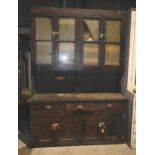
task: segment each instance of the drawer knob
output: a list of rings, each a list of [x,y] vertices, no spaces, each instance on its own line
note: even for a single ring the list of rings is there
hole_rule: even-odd
[[[112,108],[113,107],[112,104],[108,104],[107,106],[108,108]]]
[[[79,110],[83,109],[83,105],[78,105],[77,109],[78,107],[78,111]]]
[[[52,106],[50,105],[46,105],[45,108],[48,109],[52,109]]]

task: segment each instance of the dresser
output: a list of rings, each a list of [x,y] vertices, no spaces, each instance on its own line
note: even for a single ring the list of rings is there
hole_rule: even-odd
[[[127,98],[121,94],[121,81],[124,71],[125,39],[126,29],[128,18],[128,12],[124,11],[93,10],[87,9],[59,8],[42,7],[33,9],[31,13],[31,33],[32,77],[33,91],[34,95],[25,102],[29,106],[30,124],[30,142],[32,147],[72,145],[95,144],[106,144],[123,143],[126,141],[127,117]]]

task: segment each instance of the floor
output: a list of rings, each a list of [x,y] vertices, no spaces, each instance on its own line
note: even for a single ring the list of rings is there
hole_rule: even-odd
[[[55,147],[37,148],[31,149],[27,148],[23,141],[19,139],[18,143],[19,147],[19,155],[136,155],[136,150],[133,150],[129,148],[126,144],[122,144],[108,145],[95,145],[79,146],[75,146],[59,147]]]

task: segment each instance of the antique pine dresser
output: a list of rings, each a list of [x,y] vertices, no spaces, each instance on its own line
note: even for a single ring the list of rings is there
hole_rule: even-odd
[[[37,8],[32,10],[31,48],[32,50],[32,73],[33,89],[34,95],[27,100],[30,112],[30,142],[32,147],[47,146],[75,145],[92,144],[105,144],[124,143],[126,140],[127,116],[127,100],[125,96],[121,94],[121,79],[123,74],[125,38],[127,21],[127,12],[121,11],[87,10],[82,9],[52,8],[45,7],[43,8]]]

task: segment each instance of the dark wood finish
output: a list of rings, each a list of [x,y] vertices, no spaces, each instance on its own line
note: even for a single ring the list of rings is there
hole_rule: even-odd
[[[104,144],[121,143],[125,142],[126,122],[127,118],[126,113],[127,104],[126,103],[126,97],[120,94],[114,93],[101,93],[99,94],[41,94],[37,94],[30,98],[27,102],[30,107],[30,125],[31,129],[30,132],[31,142],[31,146],[35,147],[42,146],[48,146],[71,145],[94,144]],[[50,130],[52,125],[52,131]]]
[[[69,8],[71,9],[59,8],[51,8],[45,7],[43,8],[37,8],[32,11],[32,30],[33,34],[32,39],[32,51],[33,75],[34,79],[35,91],[39,93],[55,92],[56,93],[69,93],[73,92],[77,93],[82,92],[114,92],[112,91],[120,92],[120,84],[121,78],[123,74],[123,67],[124,47],[125,41],[124,43],[125,28],[127,20],[127,11],[115,11],[99,10],[79,9],[75,9]],[[53,31],[59,31],[59,26],[58,21],[60,17],[66,18],[70,17],[75,18],[76,22],[75,23],[75,65],[62,65],[58,64],[58,52],[59,54],[58,45],[59,41],[53,41],[53,64],[49,65],[40,64],[36,64],[36,60],[35,37],[35,26],[34,21],[35,17],[47,17],[52,18],[53,24]],[[85,65],[82,63],[83,57],[83,26],[82,19],[99,19],[100,23],[99,25],[100,29],[99,32],[105,33],[105,20],[107,19],[122,20],[121,42],[116,44],[121,44],[121,50],[120,65],[117,66],[113,65],[104,65],[104,59],[105,55],[104,50],[104,46],[106,42],[102,39],[97,42],[99,46],[99,65]],[[64,79],[60,80],[55,79],[55,76],[64,76]],[[88,43],[94,43],[93,41]]]
[[[30,111],[30,139],[32,147],[45,146],[75,145],[90,144],[101,144],[124,143],[126,138],[126,129],[127,115],[126,111],[127,107],[126,101],[127,101],[126,97],[120,94],[121,88],[120,82],[123,74],[124,46],[125,42],[124,41],[125,28],[127,19],[127,12],[121,11],[92,10],[56,8],[37,8],[32,11],[32,64],[33,68],[32,72],[35,88],[35,95],[27,100]],[[48,17],[52,19],[52,26],[54,31],[59,32],[59,18],[66,18],[70,17],[75,19],[75,40],[69,42],[75,42],[75,64],[67,65],[60,65],[58,60],[59,54],[58,42],[66,42],[61,40],[56,40],[59,38],[53,38],[53,63],[48,65],[42,64],[36,64],[35,29],[35,25],[34,21],[35,17]],[[105,22],[107,19],[122,20],[121,37],[120,42],[116,43],[121,46],[120,65],[104,65],[105,51],[104,47],[106,42],[104,38],[98,39],[100,40],[88,43],[97,43],[99,47],[99,55],[98,57],[99,61],[98,65],[83,65],[83,44],[87,42],[82,40],[84,31],[83,24],[83,19],[99,19],[99,34],[105,33]]]

